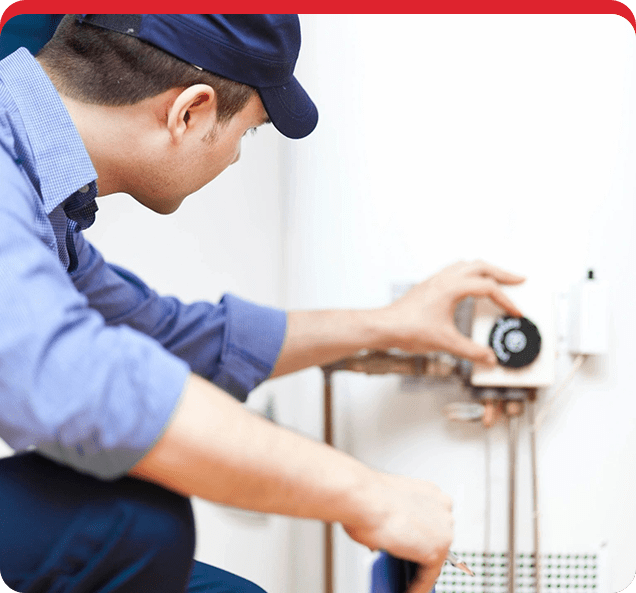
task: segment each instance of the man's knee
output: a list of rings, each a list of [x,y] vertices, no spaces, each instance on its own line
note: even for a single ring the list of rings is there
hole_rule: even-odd
[[[219,593],[266,593],[264,589],[252,582],[235,575],[230,576],[235,577],[229,580],[224,584],[223,588],[219,589]]]
[[[186,590],[193,562],[195,540],[192,510],[188,500],[159,488],[137,490],[134,486],[132,494],[125,487],[110,505],[102,501],[88,508],[82,550],[91,550],[90,554],[85,555],[82,562],[79,555],[73,554],[83,568],[68,579],[69,590],[98,590],[107,582],[109,591],[120,593],[137,593],[144,591],[180,593]],[[94,534],[94,546],[86,545],[86,532]]]
[[[161,572],[164,566],[179,568],[189,574],[194,554],[195,540],[195,527],[191,505],[189,500],[160,488],[151,488],[152,495],[141,498],[122,496],[117,503],[118,511],[120,518],[121,540],[119,544],[128,556],[144,558]]]
[[[195,593],[266,593],[262,588],[250,581],[236,575],[215,567],[199,562],[195,562],[193,568],[188,592]]]
[[[100,590],[108,584],[108,590],[119,593],[136,593],[140,591],[181,592],[185,590],[189,579],[194,553],[194,521],[190,503],[187,499],[151,484],[127,478],[111,483],[104,483],[37,458],[33,463],[40,472],[31,471],[30,458],[26,458],[12,464],[4,464],[0,476],[3,498],[0,508],[0,542],[4,548],[0,564],[4,581],[17,591],[34,590],[43,591]],[[49,488],[45,493],[32,485],[47,483]]]
[[[240,583],[237,584],[237,588],[231,589],[228,590],[228,593],[266,593],[266,591],[259,586],[252,582],[244,579],[240,579]]]

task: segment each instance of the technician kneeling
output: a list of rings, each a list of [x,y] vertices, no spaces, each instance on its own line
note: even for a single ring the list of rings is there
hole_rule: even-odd
[[[317,109],[292,74],[301,42],[297,15],[68,15],[36,60],[23,48],[0,61],[0,388],[0,436],[18,451],[35,450],[0,461],[0,573],[9,586],[26,593],[255,591],[259,588],[223,571],[193,562],[194,532],[189,496],[243,508],[342,523],[352,539],[422,565],[417,591],[431,590],[453,537],[450,499],[431,483],[376,472],[347,455],[276,426],[248,412],[240,404],[262,380],[354,354],[361,349],[398,347],[418,354],[439,349],[480,362],[494,362],[494,353],[467,340],[452,325],[456,302],[469,295],[488,295],[512,315],[520,314],[498,287],[522,279],[482,262],[453,265],[413,289],[395,304],[379,310],[290,312],[258,306],[228,294],[220,302],[185,305],[170,297],[160,297],[131,272],[107,263],[81,232],[94,223],[98,197],[124,191],[155,212],[169,213],[239,158],[241,138],[248,130],[269,122],[290,139],[307,136],[317,124]]]

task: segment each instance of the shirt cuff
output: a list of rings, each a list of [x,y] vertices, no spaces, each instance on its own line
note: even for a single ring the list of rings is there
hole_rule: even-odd
[[[283,310],[257,305],[230,294],[226,294],[220,302],[226,307],[227,321],[218,371],[212,379],[215,384],[232,395],[240,401],[244,402],[250,392],[271,374],[283,344],[287,323],[287,315]]]

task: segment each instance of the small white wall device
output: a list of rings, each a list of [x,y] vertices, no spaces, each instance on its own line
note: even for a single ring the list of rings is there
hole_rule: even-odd
[[[471,378],[471,384],[480,387],[524,388],[547,387],[555,381],[556,363],[556,330],[555,297],[551,291],[548,283],[539,283],[527,280],[523,284],[514,286],[502,286],[503,290],[521,311],[525,317],[519,318],[512,317],[488,298],[476,299],[471,336],[478,344],[491,346],[497,356],[498,364],[493,368],[474,363]]]
[[[609,342],[608,296],[606,286],[595,278],[594,270],[589,269],[587,278],[573,285],[570,291],[570,328],[569,345],[570,353],[574,355],[582,354],[589,355],[605,354],[608,350]]]

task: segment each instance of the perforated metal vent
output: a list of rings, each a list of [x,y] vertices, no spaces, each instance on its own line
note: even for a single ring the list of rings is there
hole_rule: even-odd
[[[508,562],[506,553],[497,553],[485,554],[481,552],[456,551],[459,556],[466,561],[477,576],[471,577],[446,564],[436,586],[436,593],[508,593]],[[559,553],[542,555],[541,575],[542,593],[579,593],[599,591],[599,570],[597,553]],[[535,572],[534,554],[519,553],[516,558],[515,593],[535,593]]]

